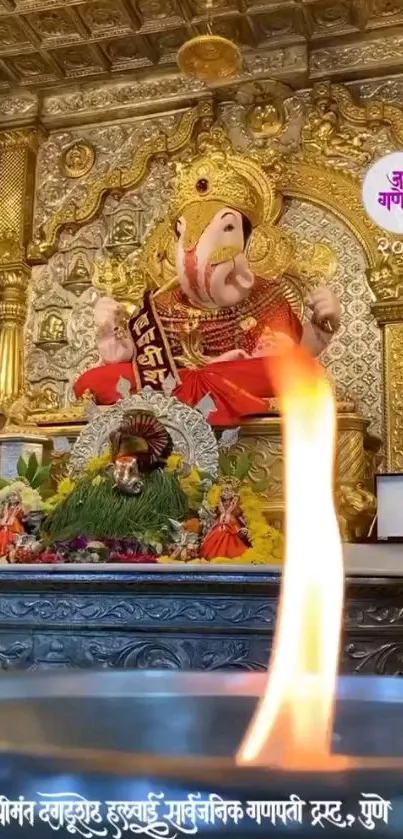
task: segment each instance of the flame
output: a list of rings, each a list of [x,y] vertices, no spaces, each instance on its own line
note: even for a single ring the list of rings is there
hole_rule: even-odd
[[[317,362],[299,349],[279,357],[271,373],[282,405],[285,457],[286,535],[286,556],[279,610],[268,681],[265,692],[237,755],[237,762],[279,766],[285,769],[303,769],[324,768],[329,761],[331,742],[342,617],[344,580],[342,549],[333,498],[333,477],[336,431],[336,406],[331,386]]]

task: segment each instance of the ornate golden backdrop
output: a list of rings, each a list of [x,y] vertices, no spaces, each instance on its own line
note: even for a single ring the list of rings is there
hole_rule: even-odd
[[[330,282],[342,301],[343,323],[324,360],[337,383],[340,400],[354,401],[360,418],[346,405],[340,419],[340,476],[351,486],[371,468],[371,439],[366,434],[367,420],[375,433],[384,433],[389,466],[403,469],[403,266],[397,258],[380,265],[377,243],[380,234],[361,209],[360,184],[364,170],[375,157],[403,146],[402,78],[343,85],[320,82],[311,90],[292,91],[284,81],[297,85],[302,43],[244,53],[245,83],[230,87],[218,85],[214,93],[173,74],[157,81],[152,69],[147,77],[133,82],[123,80],[49,91],[40,97],[42,119],[51,131],[43,138],[27,127],[0,132],[3,157],[0,192],[7,209],[0,221],[0,309],[2,373],[0,380],[2,401],[20,392],[25,356],[26,387],[11,414],[28,420],[28,402],[50,422],[62,424],[67,416],[71,426],[83,417],[83,406],[69,407],[73,379],[98,359],[94,343],[93,304],[100,291],[133,303],[143,292],[145,256],[153,284],[161,285],[173,278],[172,242],[164,218],[176,162],[189,160],[207,140],[221,150],[230,145],[237,154],[252,154],[265,171],[276,197],[275,211],[263,236],[257,233],[250,256],[257,270],[264,273],[287,271],[285,290],[295,307],[303,307],[303,294],[310,282]],[[368,43],[383,39],[390,66],[393,62],[387,46],[394,37],[394,49],[399,50],[399,33],[382,34],[381,21],[398,22],[398,5],[371,4],[371,14],[379,14],[376,23],[369,17],[350,25],[368,28],[367,39],[353,55],[351,40],[341,50],[342,71],[369,60]],[[281,452],[278,420],[271,420],[264,429],[250,425],[250,439],[262,439],[263,462],[255,467],[272,475],[275,510]],[[0,113],[10,123],[36,115],[35,83],[22,92],[0,94]],[[332,46],[324,48],[314,36],[309,45],[311,71],[319,76],[316,54],[326,52],[331,66]],[[319,20],[324,2],[304,3],[305,19]],[[330,20],[332,3],[327,3],[329,31],[339,40],[337,16]],[[368,502],[353,496],[357,516]],[[296,18],[297,4],[291,2],[283,6]],[[35,206],[32,220],[33,174],[36,168]],[[340,4],[350,15],[360,4]],[[261,77],[268,70],[283,81]],[[12,17],[17,25],[23,2]],[[45,393],[40,399],[32,390],[39,387]],[[74,3],[73,16],[85,5]],[[24,323],[25,353],[21,353]],[[146,252],[139,246],[147,239]]]
[[[93,304],[100,290],[134,301],[144,288],[139,244],[162,218],[170,195],[174,160],[187,159],[196,152],[195,140],[219,118],[222,128],[214,128],[210,138],[221,149],[229,143],[241,152],[246,149],[258,158],[279,195],[278,224],[271,227],[269,265],[287,270],[292,281],[287,290],[303,287],[309,266],[319,264],[313,272],[318,281],[325,275],[342,301],[343,326],[324,359],[337,383],[340,399],[353,399],[376,433],[381,433],[382,360],[379,328],[371,311],[372,296],[365,272],[372,271],[373,288],[378,259],[377,240],[379,233],[364,214],[360,200],[360,175],[374,156],[396,147],[402,135],[403,115],[397,105],[356,103],[345,87],[318,84],[312,94],[300,93],[286,99],[283,88],[267,82],[267,100],[284,103],[284,122],[276,136],[251,126],[251,114],[256,106],[248,84],[246,100],[239,90],[234,101],[219,105],[217,114],[209,101],[183,113],[162,115],[154,118],[52,133],[40,148],[37,167],[37,191],[31,259],[50,259],[34,269],[26,331],[27,376],[32,386],[45,388],[50,398],[62,405],[71,400],[71,384],[80,372],[97,362],[92,319]],[[153,279],[159,285],[173,277],[172,256],[168,237],[164,246],[167,258],[161,261],[161,227],[147,241]],[[395,464],[400,457],[392,397],[396,401],[398,393],[387,391],[388,426],[396,441],[388,441],[390,457]],[[80,177],[66,170],[66,157],[71,149],[77,149],[76,162],[90,160],[93,166]],[[390,301],[382,304],[384,313],[396,308],[393,287]],[[397,364],[394,342],[384,364]],[[264,106],[264,88],[256,87],[256,102]],[[256,242],[254,259],[259,265],[259,248]],[[389,292],[378,288],[378,298]],[[112,155],[116,168],[109,168]]]
[[[206,0],[51,0],[0,0],[0,117],[8,121],[34,118],[39,113],[48,123],[67,118],[76,121],[95,113],[103,120],[131,108],[147,110],[161,107],[160,102],[184,99],[198,94],[205,88],[200,81],[181,77],[176,66],[177,52],[186,41],[206,32]],[[245,79],[267,76],[301,87],[322,78],[347,80],[373,74],[400,72],[403,11],[401,0],[302,0],[252,0],[247,4],[240,0],[214,0],[212,12],[212,32],[237,44],[243,55]],[[107,79],[113,83],[103,90],[96,84]],[[17,86],[18,94],[7,94]]]

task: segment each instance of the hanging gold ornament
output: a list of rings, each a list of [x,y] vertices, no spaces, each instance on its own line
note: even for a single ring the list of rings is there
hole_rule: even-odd
[[[212,34],[211,18],[212,0],[208,0],[207,7],[207,34],[195,37],[183,44],[178,53],[177,59],[180,70],[186,75],[207,82],[212,82],[232,77],[240,71],[242,64],[242,57],[239,49],[235,43],[224,37]]]

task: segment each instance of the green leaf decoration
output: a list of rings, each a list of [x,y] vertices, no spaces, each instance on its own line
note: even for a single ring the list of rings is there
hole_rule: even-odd
[[[249,473],[251,466],[251,461],[249,456],[245,453],[241,453],[237,458],[235,468],[235,476],[239,479],[246,478]]]
[[[38,460],[36,454],[32,453],[29,458],[26,471],[25,477],[29,484],[31,484],[38,470],[39,466]]]
[[[11,482],[4,479],[0,479],[0,490],[6,487],[7,486],[9,486]]]
[[[23,478],[27,477],[26,476],[28,465],[24,457],[20,456],[17,463],[17,473],[18,477]]]
[[[50,472],[50,466],[43,466],[38,468],[35,475],[31,482],[31,487],[35,489],[40,487],[48,480]]]

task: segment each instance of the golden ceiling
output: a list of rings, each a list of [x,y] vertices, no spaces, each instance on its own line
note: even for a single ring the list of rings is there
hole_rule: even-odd
[[[98,80],[124,76],[149,78],[175,68],[176,52],[186,39],[205,32],[205,0],[46,0],[0,0],[0,90],[53,88],[83,80]],[[350,78],[366,70],[371,74],[383,67],[400,70],[403,42],[403,0],[213,0],[214,32],[232,38],[243,48],[247,73],[269,73],[300,86],[325,75]]]

